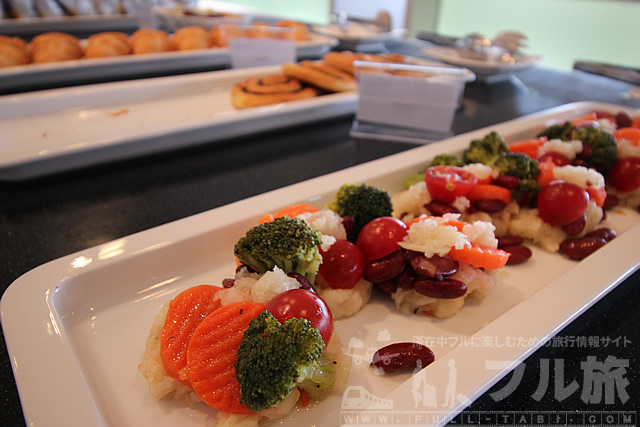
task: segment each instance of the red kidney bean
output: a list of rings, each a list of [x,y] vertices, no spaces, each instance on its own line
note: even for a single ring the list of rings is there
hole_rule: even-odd
[[[458,271],[459,263],[451,258],[435,255],[429,258],[423,255],[413,258],[410,263],[413,269],[418,275],[434,278],[440,278],[454,274]]]
[[[509,246],[522,245],[524,242],[524,238],[520,236],[514,235],[506,235],[504,236],[498,236],[496,237],[498,241],[498,248],[501,248],[505,246]]]
[[[568,235],[573,236],[580,234],[584,229],[586,225],[586,214],[583,214],[579,219],[569,224],[562,226],[562,228]]]
[[[399,370],[413,370],[417,368],[421,369],[432,363],[435,359],[434,353],[427,347],[421,344],[408,342],[401,342],[388,345],[376,351],[373,356],[371,364],[372,365],[382,369],[387,373],[393,372]]]
[[[585,237],[602,237],[605,241],[609,242],[618,236],[615,230],[606,227],[602,227],[594,230],[586,234]]]
[[[499,212],[505,209],[506,203],[500,200],[492,199],[478,199],[472,204],[476,210],[488,213],[494,213]]]
[[[621,112],[617,113],[615,117],[615,119],[618,128],[630,127],[632,125],[633,121],[633,120],[629,114],[625,112],[621,111]]]
[[[583,148],[581,152],[579,154],[578,152],[578,157],[585,159],[591,157],[593,153],[593,150],[590,145],[586,144],[583,144]]]
[[[397,288],[396,281],[392,279],[381,282],[375,283],[376,286],[381,290],[386,293],[391,294],[395,292]]]
[[[619,204],[619,198],[616,196],[612,194],[607,194],[604,204],[602,207],[604,211],[610,210],[618,206]]]
[[[430,213],[434,216],[442,216],[448,213],[460,213],[460,211],[450,204],[434,200],[424,205],[426,209],[428,209]]]
[[[513,190],[519,187],[521,183],[520,179],[516,177],[506,175],[502,175],[492,179],[492,184],[511,190]]]
[[[411,267],[407,266],[395,279],[395,282],[398,287],[406,289],[413,289],[416,278],[416,275]]]
[[[300,285],[302,289],[304,289],[317,294],[317,293],[315,289],[309,280],[303,275],[299,273],[295,272],[294,272],[287,273],[287,276],[296,279]]]
[[[581,159],[577,158],[573,160],[572,163],[573,166],[577,166],[588,167],[588,163],[583,159]]]
[[[416,281],[414,284],[414,289],[421,294],[432,298],[445,299],[452,299],[462,297],[467,291],[467,286],[461,281],[453,279],[434,279],[424,278]]]
[[[514,245],[510,246],[505,246],[500,248],[510,254],[507,264],[513,265],[522,263],[526,261],[532,257],[532,252],[530,248],[524,245]]]
[[[230,288],[234,286],[235,282],[235,280],[231,278],[226,278],[222,280],[222,284],[224,288]]]
[[[605,245],[607,241],[601,237],[594,236],[592,237],[585,237],[569,239],[566,240],[560,244],[560,251],[564,253],[568,258],[575,260],[582,260],[597,250]]]
[[[342,223],[344,227],[347,234],[349,234],[355,225],[355,219],[353,216],[347,215],[342,218]]]
[[[368,281],[376,283],[392,279],[401,273],[405,266],[406,262],[403,252],[401,250],[397,250],[384,257],[365,264],[365,268],[363,274],[363,278]]]

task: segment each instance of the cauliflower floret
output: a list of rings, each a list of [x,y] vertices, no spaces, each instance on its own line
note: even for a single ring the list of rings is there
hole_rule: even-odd
[[[429,214],[425,206],[427,204],[431,201],[431,197],[427,189],[425,181],[420,181],[407,189],[394,195],[391,199],[393,208],[392,215],[394,217],[405,221],[409,221],[423,214]]]
[[[370,298],[373,285],[362,278],[352,289],[334,289],[329,286],[319,274],[316,279],[315,288],[319,295],[328,305],[334,319],[335,320],[347,317],[359,311],[363,306],[367,304]]]
[[[544,221],[539,217],[537,209],[522,209],[519,214],[512,218],[509,228],[511,234],[518,235],[531,240],[548,252],[558,252],[560,243],[566,239],[568,235],[559,227],[554,227]]]
[[[476,221],[483,221],[492,223],[495,227],[494,232],[495,236],[503,236],[509,234],[509,226],[511,219],[514,215],[517,215],[520,210],[519,204],[513,199],[502,211],[490,214],[488,213],[479,211],[468,214],[467,212],[463,218],[464,221],[472,223]]]
[[[621,139],[617,141],[617,150],[619,158],[632,157],[640,157],[640,146],[635,145],[630,141],[625,139]]]
[[[604,187],[605,181],[604,176],[594,169],[588,168],[581,166],[565,165],[567,166],[556,167],[553,172],[556,179],[565,181],[579,186],[585,189],[591,187],[596,189]]]
[[[300,288],[300,284],[297,280],[286,275],[283,270],[275,267],[273,271],[269,271],[261,275],[249,272],[247,269],[240,269],[236,274],[234,281],[234,286],[217,292],[214,298],[219,299],[222,306],[237,302],[250,301],[266,304],[276,295],[287,290]]]
[[[440,218],[427,218],[412,225],[409,229],[403,241],[399,242],[400,246],[406,249],[424,253],[428,258],[436,254],[442,256],[446,255],[453,247],[460,249],[469,243],[468,237],[452,226],[443,224],[450,218],[459,218],[459,215],[452,215],[448,214]]]
[[[495,170],[489,166],[481,163],[472,163],[462,166],[462,169],[466,170],[476,176],[480,180],[484,180],[488,178],[494,178],[499,176],[499,171]]]
[[[464,225],[462,232],[468,237],[471,243],[480,246],[490,248],[497,248],[498,241],[496,240],[494,232],[496,227],[490,222],[484,221],[473,221],[475,222]]]
[[[308,225],[316,230],[321,232],[323,236],[331,236],[338,240],[346,240],[347,234],[343,224],[342,219],[335,211],[325,209],[310,213],[304,213],[297,216],[297,218],[303,219]]]
[[[564,155],[571,160],[575,159],[577,154],[583,150],[583,146],[582,141],[578,140],[568,141],[566,142],[559,139],[553,139],[548,141],[540,147],[539,154],[540,156],[548,152],[555,152],[560,153]]]

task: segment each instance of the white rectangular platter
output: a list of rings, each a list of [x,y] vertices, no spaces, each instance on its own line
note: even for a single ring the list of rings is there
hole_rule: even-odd
[[[0,120],[2,127],[0,138],[0,180],[19,180],[86,166],[202,143],[216,142],[223,139],[354,113],[357,107],[357,92],[323,95],[315,98],[280,104],[241,110],[235,109],[231,103],[230,91],[233,85],[249,78],[280,72],[280,66],[246,68],[123,82],[83,86],[0,97]]]
[[[4,68],[0,69],[0,91],[4,91],[20,89],[40,88],[44,85],[51,87],[68,84],[76,85],[88,81],[92,83],[114,79],[137,78],[152,75],[205,70],[226,67],[231,65],[231,54],[229,48],[212,48],[202,50],[165,52],[161,53],[140,55],[131,55],[119,57],[89,59],[43,64],[33,64]],[[337,39],[316,35],[312,35],[310,40],[296,43],[296,53],[299,58],[320,57],[338,43]]]
[[[576,117],[593,108],[617,111],[623,108],[599,104],[584,103],[564,106],[418,148],[247,199],[76,253],[40,266],[16,280],[4,294],[1,302],[2,324],[27,423],[35,427],[53,425],[76,426],[105,425],[202,426],[215,411],[203,406],[188,408],[171,401],[155,402],[137,368],[153,318],[165,302],[186,288],[204,283],[219,284],[223,278],[232,276],[235,266],[232,251],[234,243],[266,212],[272,212],[291,203],[310,202],[322,208],[342,184],[364,182],[387,189],[392,194],[402,189],[401,181],[407,174],[421,170],[433,156],[442,152],[459,153],[474,139],[496,129],[510,141],[535,133],[549,118]],[[578,263],[534,248],[533,258],[524,264],[505,267],[494,293],[480,303],[467,303],[455,317],[445,320],[398,314],[389,298],[376,294],[361,312],[336,322],[336,330],[345,344],[359,339],[363,347],[350,346],[353,363],[348,384],[391,402],[392,411],[414,411],[412,387],[416,379],[425,379],[442,398],[448,383],[448,362],[453,361],[457,369],[456,395],[460,397],[447,411],[438,411],[431,420],[435,426],[444,424],[509,371],[638,268],[637,243],[640,238],[640,213],[620,209],[609,212],[606,225],[618,230],[618,237],[587,259]],[[393,342],[422,340],[433,339],[431,346],[437,360],[417,374],[375,375],[367,352]],[[341,408],[352,403],[338,393],[271,425],[334,427],[340,425]],[[524,336],[526,345],[478,345],[471,348],[462,342],[481,342],[486,336],[498,340]],[[487,361],[507,362],[498,370],[487,369]]]

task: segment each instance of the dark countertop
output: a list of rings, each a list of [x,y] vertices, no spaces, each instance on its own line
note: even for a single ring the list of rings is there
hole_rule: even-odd
[[[18,277],[41,264],[96,245],[287,185],[412,148],[410,144],[392,142],[355,140],[349,136],[352,116],[230,140],[224,142],[126,161],[22,183],[0,183],[0,260],[0,288],[3,292]],[[489,395],[503,387],[513,378],[511,373],[476,401],[464,414],[473,416],[482,411],[637,411],[640,392],[638,349],[640,316],[640,273],[636,273],[562,331],[555,340],[526,359],[521,385],[507,399],[497,402]],[[458,134],[570,102],[583,100],[607,102],[640,108],[640,101],[623,99],[623,95],[632,85],[577,71],[568,73],[536,67],[519,73],[516,79],[491,85],[475,82],[467,86],[462,108],[457,112],[453,127],[454,133]],[[623,376],[629,382],[621,388],[630,396],[624,404],[619,393],[612,404],[584,403],[578,390],[563,401],[554,394],[554,378],[560,379],[554,363],[563,362],[565,385],[574,380],[586,387],[587,378],[580,365],[591,356],[602,362],[608,355],[629,362]],[[4,339],[0,340],[0,425],[14,426],[25,425]],[[532,397],[540,381],[540,362],[551,361],[551,376],[547,393],[538,401]],[[474,421],[458,417],[456,423]],[[590,338],[587,346],[580,338]],[[610,384],[613,376],[603,378]]]

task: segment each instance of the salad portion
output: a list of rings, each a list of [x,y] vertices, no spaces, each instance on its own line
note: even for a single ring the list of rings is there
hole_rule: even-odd
[[[620,205],[636,208],[640,205],[640,127],[640,121],[631,119],[626,113],[614,115],[594,111],[576,119],[550,123],[531,139],[509,143],[497,132],[490,132],[482,138],[473,140],[460,156],[444,153],[436,156],[425,171],[408,177],[405,183],[406,190],[393,197],[394,216],[406,221],[421,215],[442,215],[446,213],[458,213],[466,221],[484,220],[496,225],[496,234],[504,242],[503,249],[512,253],[510,264],[522,262],[530,257],[530,251],[521,244],[525,239],[550,252],[560,252],[572,259],[583,259],[615,237],[615,230],[599,226],[608,210]]]

